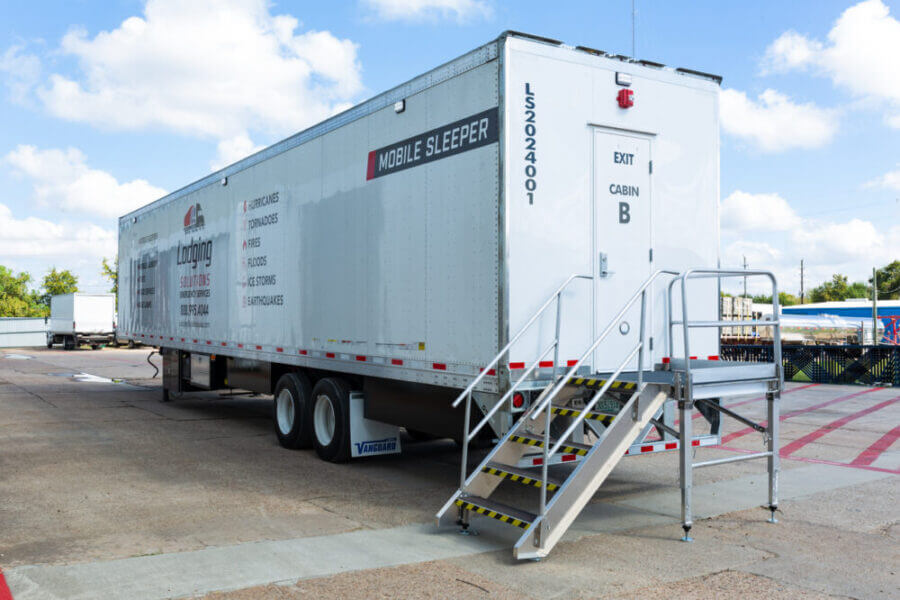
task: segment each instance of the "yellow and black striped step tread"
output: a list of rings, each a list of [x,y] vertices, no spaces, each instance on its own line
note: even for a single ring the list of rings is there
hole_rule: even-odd
[[[465,496],[456,500],[455,504],[465,509],[480,515],[496,519],[523,529],[528,529],[535,519],[537,515],[491,500],[476,496]]]
[[[580,377],[576,376],[569,379],[567,383],[590,388],[599,388],[606,384],[607,380],[603,379],[586,377]],[[620,390],[634,390],[637,384],[635,382],[619,381],[614,381],[609,389]]]
[[[492,462],[482,468],[483,472],[525,485],[529,485],[539,488],[544,487],[544,481],[533,470]],[[554,491],[558,489],[562,482],[554,478],[548,476],[546,487],[548,491]]]
[[[577,418],[582,413],[582,409],[556,405],[552,405],[551,411],[560,416]],[[588,412],[584,418],[594,420],[601,422],[603,425],[608,426],[612,423],[616,416],[608,414],[595,412]]]
[[[534,436],[530,434],[512,434],[509,439],[511,441],[535,447],[543,448],[543,438]],[[591,446],[586,445],[573,442],[569,443],[560,447],[559,452],[566,454],[575,454],[580,456],[584,456],[591,450]],[[551,438],[551,446],[557,441]]]

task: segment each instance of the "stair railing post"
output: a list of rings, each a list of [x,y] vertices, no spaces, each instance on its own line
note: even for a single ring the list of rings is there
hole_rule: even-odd
[[[561,330],[561,301],[562,289],[557,294],[557,305],[555,331],[555,344],[553,366],[553,380],[555,381],[557,376],[559,361],[560,334]]]
[[[464,425],[464,435],[462,441],[462,456],[461,463],[460,486],[459,488],[461,492],[465,492],[467,473],[467,463],[469,440],[472,394],[471,389],[467,395],[465,408]]]
[[[637,379],[637,388],[640,393],[643,384],[645,339],[646,331],[645,325],[646,309],[646,288],[641,294],[640,322],[639,327],[639,339],[640,347],[638,352]],[[640,396],[639,394],[632,409],[632,420],[638,421]]]

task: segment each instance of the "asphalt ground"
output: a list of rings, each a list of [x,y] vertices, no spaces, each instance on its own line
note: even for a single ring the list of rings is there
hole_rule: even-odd
[[[32,348],[0,351],[0,598],[348,598],[589,598],[726,597],[757,598],[899,598],[900,522],[900,389],[789,384],[782,400],[782,490],[778,524],[767,524],[765,462],[755,461],[695,470],[695,542],[680,543],[677,453],[624,458],[551,556],[540,562],[515,563],[509,550],[517,532],[499,523],[475,521],[481,535],[470,537],[432,527],[433,514],[457,488],[460,450],[450,441],[403,442],[403,454],[334,465],[320,461],[312,451],[283,450],[274,438],[270,398],[211,393],[191,394],[167,404],[160,403],[160,381],[146,360],[150,349],[50,350]],[[722,446],[737,452],[762,451],[761,435],[726,418]],[[757,398],[732,399],[729,404],[753,419],[765,419],[765,403]],[[531,491],[505,482],[499,496],[514,498]],[[698,449],[697,460],[729,455],[724,449]]]

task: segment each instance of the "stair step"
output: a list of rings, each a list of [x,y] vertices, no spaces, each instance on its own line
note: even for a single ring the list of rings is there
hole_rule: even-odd
[[[534,514],[488,499],[476,496],[465,496],[456,500],[455,504],[465,509],[481,515],[496,519],[523,529],[527,530],[537,517]]]
[[[509,439],[511,441],[535,447],[543,448],[543,438],[528,434],[512,434]],[[592,446],[571,442],[560,447],[559,452],[567,454],[575,454],[580,456],[584,456],[591,450]],[[557,441],[550,437],[551,446]]]
[[[599,388],[606,384],[607,380],[605,379],[585,377],[574,376],[567,381],[571,384],[589,388]],[[637,384],[635,382],[619,381],[614,381],[609,389],[614,390],[634,390]]]
[[[530,485],[539,488],[545,486],[544,481],[531,470],[499,463],[491,462],[481,469],[484,472],[525,485]],[[548,491],[555,491],[562,483],[562,481],[548,476],[546,487]]]
[[[569,407],[561,405],[552,405],[551,411],[559,416],[570,417],[577,417],[583,412],[582,409]],[[601,422],[603,425],[608,426],[612,423],[616,416],[604,413],[596,412],[587,412],[585,418]]]

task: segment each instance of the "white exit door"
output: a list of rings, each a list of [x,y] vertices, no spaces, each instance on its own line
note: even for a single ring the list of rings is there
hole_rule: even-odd
[[[593,192],[594,306],[594,337],[602,332],[651,273],[651,144],[648,138],[626,134],[595,130],[593,144],[594,176]],[[640,300],[624,316],[615,322],[613,330],[597,348],[593,365],[598,372],[615,370],[640,340]],[[648,293],[646,308],[649,340],[651,297]],[[625,369],[632,370],[638,365],[636,355]],[[650,364],[649,348],[645,348],[645,366]]]

